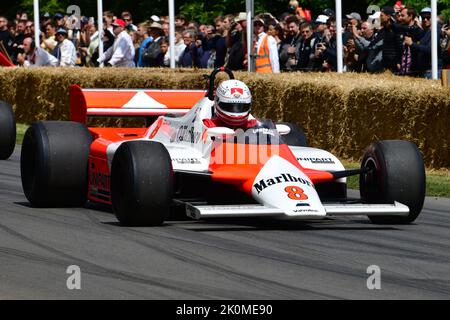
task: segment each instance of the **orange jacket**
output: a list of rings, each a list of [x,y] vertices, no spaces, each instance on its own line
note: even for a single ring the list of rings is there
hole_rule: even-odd
[[[270,60],[269,48],[268,41],[268,35],[265,35],[263,39],[258,52],[257,51],[256,64],[256,72],[263,73],[270,73],[272,72],[272,68]],[[257,50],[256,43],[255,45],[255,50]]]

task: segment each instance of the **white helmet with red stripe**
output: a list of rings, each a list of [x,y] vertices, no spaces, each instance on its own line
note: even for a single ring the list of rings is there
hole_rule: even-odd
[[[223,82],[217,87],[214,108],[216,116],[224,123],[232,127],[238,127],[246,124],[251,110],[252,98],[249,88],[242,82],[238,80],[228,80]]]

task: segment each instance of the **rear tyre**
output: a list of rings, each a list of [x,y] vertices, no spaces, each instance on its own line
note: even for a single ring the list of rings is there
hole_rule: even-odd
[[[0,100],[0,160],[4,160],[8,159],[11,155],[13,153],[16,141],[16,125],[14,113],[12,107],[8,104]]]
[[[368,216],[373,223],[382,224],[407,224],[413,222],[418,216],[422,209],[425,197],[426,181],[424,163],[420,152],[416,145],[407,141],[393,140],[374,142],[369,146],[364,155],[361,166],[371,168],[371,171],[360,176],[360,191],[363,202],[368,203],[393,203],[396,201],[408,206],[410,210],[408,216],[401,217],[395,216]]]
[[[174,177],[171,158],[166,148],[161,144],[157,142],[147,141],[133,141],[123,143],[117,150],[113,159],[111,173],[111,191],[113,211],[121,224],[131,226],[157,226],[162,224],[169,216],[171,206],[173,197],[174,181]]]
[[[72,122],[45,121],[35,123],[29,127],[25,134],[22,146],[21,157],[21,174],[23,190],[27,199],[34,207],[62,207],[81,206],[86,202],[88,181],[88,159],[92,138],[90,132],[83,124]]]
[[[307,147],[308,145],[306,136],[302,128],[296,124],[294,123],[282,122],[284,123],[279,123],[288,126],[291,130],[289,134],[282,136],[285,141],[287,145],[292,146]]]

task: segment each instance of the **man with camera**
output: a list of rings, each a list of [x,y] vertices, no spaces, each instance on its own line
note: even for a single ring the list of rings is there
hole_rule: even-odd
[[[49,66],[54,67],[58,66],[58,60],[54,56],[50,54],[45,50],[39,47],[36,47],[34,40],[30,37],[26,37],[23,41],[23,45],[18,48],[18,52],[17,59],[18,64],[25,67],[36,67]]]

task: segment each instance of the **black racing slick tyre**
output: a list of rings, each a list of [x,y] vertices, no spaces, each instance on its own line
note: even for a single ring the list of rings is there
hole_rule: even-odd
[[[368,147],[363,157],[361,166],[371,168],[369,172],[360,175],[360,191],[363,202],[368,203],[390,203],[399,202],[409,207],[410,213],[406,216],[368,216],[373,223],[380,224],[405,224],[412,223],[419,215],[423,207],[425,197],[426,185],[425,169],[422,156],[416,145],[408,141],[394,140],[374,142]]]
[[[88,160],[92,138],[88,129],[82,124],[74,122],[43,121],[32,124],[25,133],[21,154],[21,174],[23,190],[28,201],[35,207],[70,207],[81,206],[86,202],[88,181]]]
[[[115,153],[112,164],[111,173],[111,194],[113,210],[117,218],[121,224],[129,226],[157,226],[163,224],[168,219],[173,198],[174,182],[174,175],[170,156],[166,148],[161,144],[157,142],[147,141],[132,141],[121,144]]]
[[[283,138],[287,145],[292,146],[307,147],[308,145],[306,136],[302,128],[296,124],[295,123],[291,123],[283,122],[284,123],[279,123],[288,126],[291,130],[289,134],[283,136]]]
[[[12,107],[8,104],[0,100],[0,160],[5,160],[9,158],[14,150],[16,139],[16,125],[14,113]]]

